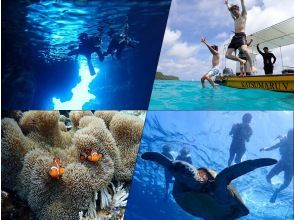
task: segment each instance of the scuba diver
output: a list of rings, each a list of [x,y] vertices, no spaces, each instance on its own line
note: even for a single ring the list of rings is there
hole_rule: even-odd
[[[164,171],[165,176],[166,190],[165,195],[165,199],[167,199],[169,193],[169,189],[170,183],[173,183],[173,178],[169,171],[166,168]],[[171,148],[169,145],[164,145],[162,150],[162,154],[171,160],[173,160],[174,159],[171,153],[170,154]]]
[[[279,148],[279,153],[280,151],[281,158],[278,162],[271,170],[266,176],[266,180],[271,184],[271,178],[276,175],[277,175],[281,172],[284,171],[284,181],[282,185],[277,189],[275,191],[270,200],[271,204],[275,202],[278,194],[280,192],[289,186],[293,177],[294,166],[293,161],[293,129],[290,129],[288,132],[286,137],[280,139],[279,143],[267,148],[261,148],[260,151],[268,151]]]
[[[80,55],[84,55],[87,59],[89,70],[91,75],[95,75],[96,74],[91,60],[91,54],[96,52],[101,62],[104,60],[104,56],[101,50],[100,43],[101,45],[101,41],[100,37],[89,37],[87,33],[81,33],[78,38],[80,42],[79,45],[78,49],[74,49],[69,52],[68,55],[69,56],[76,55],[76,56]]]
[[[180,153],[176,158],[176,160],[179,160],[184,161],[192,165],[192,159],[190,155],[189,156],[190,151],[188,147],[183,147],[180,152]]]
[[[230,166],[234,158],[235,158],[235,163],[240,163],[242,158],[246,151],[245,142],[249,142],[249,139],[252,134],[252,130],[250,126],[249,125],[253,116],[249,113],[247,113],[243,115],[242,119],[242,123],[238,123],[233,125],[229,135],[232,136],[232,140],[230,148],[230,156],[228,162],[228,166]]]
[[[111,29],[108,33],[108,36],[111,38],[107,51],[102,55],[106,56],[111,55],[112,57],[116,57],[117,59],[121,59],[122,53],[123,50],[127,48],[133,48],[137,46],[139,42],[130,37],[129,36],[129,27],[128,23],[127,23],[124,25],[123,32],[119,35],[115,35]],[[126,21],[127,22],[127,18]]]

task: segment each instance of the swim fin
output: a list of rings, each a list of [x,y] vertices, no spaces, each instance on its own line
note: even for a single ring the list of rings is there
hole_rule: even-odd
[[[275,203],[278,193],[278,190],[276,190],[270,199],[271,204],[272,203]]]

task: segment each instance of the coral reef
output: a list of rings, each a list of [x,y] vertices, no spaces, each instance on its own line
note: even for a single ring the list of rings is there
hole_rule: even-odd
[[[29,111],[22,114],[19,124],[12,118],[2,118],[2,180],[2,186],[15,192],[23,201],[27,201],[30,208],[39,219],[108,219],[106,218],[117,219],[123,218],[130,183],[143,127],[143,120],[139,117],[120,112],[94,112],[73,111],[68,114],[72,124],[70,131],[64,122],[68,120],[57,111]]]
[[[118,113],[114,115],[114,116],[110,124],[110,130],[115,140],[120,152],[122,164],[123,169],[116,174],[126,181],[130,181],[132,177],[138,150],[138,148],[141,139],[142,131],[144,124],[142,120],[138,120],[136,116],[131,115],[127,115],[124,113]],[[125,170],[129,171],[127,174],[123,171]]]

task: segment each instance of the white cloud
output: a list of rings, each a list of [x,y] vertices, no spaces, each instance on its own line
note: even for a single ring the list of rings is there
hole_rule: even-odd
[[[189,44],[181,38],[182,34],[181,31],[177,30],[173,31],[167,26],[163,42],[160,59],[158,67],[158,71],[162,71],[165,74],[178,76],[182,79],[197,78],[195,74],[196,67],[202,62],[196,59],[199,49],[199,45],[195,44]]]
[[[223,40],[228,39],[229,35],[227,32],[222,32],[218,34],[217,34],[215,38],[217,40]]]
[[[167,46],[167,45],[171,45],[178,41],[182,34],[179,30],[175,31],[171,31],[169,27],[167,27],[165,31],[164,39],[163,43]]]

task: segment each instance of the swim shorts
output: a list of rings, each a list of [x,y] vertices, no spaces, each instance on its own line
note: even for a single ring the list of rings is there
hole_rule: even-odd
[[[236,50],[242,46],[242,45],[246,45],[246,34],[243,32],[239,33],[235,33],[235,34],[232,39],[230,44],[229,44],[228,48],[234,48]]]
[[[214,67],[208,72],[208,76],[211,77],[215,76],[219,74],[219,68],[218,67]]]

